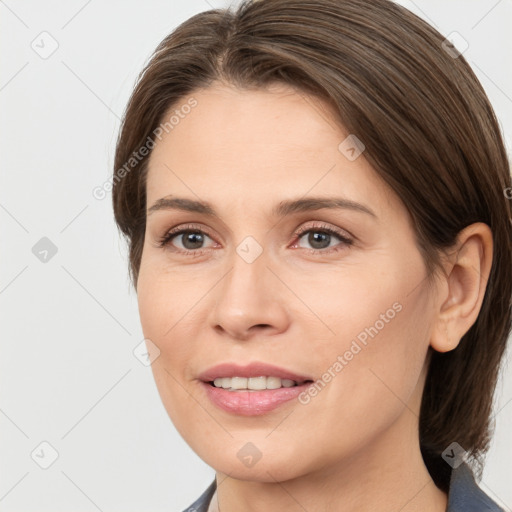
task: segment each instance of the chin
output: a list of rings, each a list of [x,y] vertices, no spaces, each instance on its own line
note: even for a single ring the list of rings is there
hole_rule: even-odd
[[[296,478],[308,472],[305,459],[298,445],[295,449],[290,445],[284,446],[280,443],[273,444],[271,440],[265,440],[263,435],[261,441],[249,434],[242,436],[244,440],[237,438],[226,440],[215,445],[194,446],[193,449],[202,460],[216,471],[227,475],[238,480],[265,482],[285,481]]]
[[[234,463],[230,460],[226,460],[222,463],[218,460],[213,460],[210,466],[217,471],[227,475],[231,478],[239,480],[266,483],[284,482],[301,476],[301,472],[289,465],[293,465],[293,461],[288,460],[281,463],[274,461],[263,462],[263,458],[252,467],[245,467],[241,464]]]

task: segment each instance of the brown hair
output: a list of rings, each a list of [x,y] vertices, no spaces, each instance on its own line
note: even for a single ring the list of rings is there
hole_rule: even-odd
[[[484,221],[493,232],[494,257],[480,314],[457,348],[444,354],[430,350],[431,359],[422,401],[419,426],[422,455],[435,483],[446,492],[451,468],[439,456],[455,440],[468,452],[479,474],[490,441],[492,403],[500,365],[511,324],[512,267],[511,202],[505,196],[511,185],[509,165],[496,117],[480,83],[462,55],[447,50],[444,37],[417,16],[388,0],[244,0],[233,13],[230,9],[205,11],[185,21],[161,42],[140,75],[126,109],[115,153],[113,196],[115,220],[129,243],[130,275],[136,288],[145,234],[146,212],[146,174],[149,155],[133,158],[140,148],[149,145],[168,111],[196,91],[218,80],[242,88],[263,88],[275,82],[287,84],[304,93],[316,95],[329,103],[348,132],[355,134],[366,144],[365,157],[405,204],[413,220],[418,244],[430,278],[439,270],[440,254],[455,244],[458,232],[471,223]]]

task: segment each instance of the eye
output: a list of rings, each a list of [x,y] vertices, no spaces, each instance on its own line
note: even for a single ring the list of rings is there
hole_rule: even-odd
[[[158,246],[162,248],[168,246],[173,250],[186,254],[192,254],[197,255],[202,254],[203,245],[207,239],[213,242],[212,238],[202,230],[193,225],[189,225],[172,229],[159,239]]]
[[[353,244],[353,240],[347,236],[340,230],[338,230],[324,224],[319,225],[300,228],[294,235],[299,238],[298,246],[309,250],[310,253],[324,253],[336,252],[343,249],[343,246],[350,246]],[[340,243],[332,245],[337,239]],[[308,247],[303,244],[309,244],[311,248]]]
[[[326,254],[339,251],[345,247],[349,247],[354,243],[353,239],[348,237],[346,232],[331,227],[322,223],[318,225],[310,225],[306,227],[302,227],[293,234],[299,240],[292,247],[297,247],[302,248],[313,254]],[[212,238],[203,229],[193,225],[186,225],[174,228],[165,233],[158,241],[158,247],[163,248],[168,248],[172,251],[186,255],[195,256],[200,256],[213,247],[212,243],[206,247],[203,245],[209,240],[215,244]],[[311,246],[307,248],[307,243]]]

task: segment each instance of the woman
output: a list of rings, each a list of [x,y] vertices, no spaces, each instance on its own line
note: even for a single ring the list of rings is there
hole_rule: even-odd
[[[159,354],[151,366],[164,407],[183,438],[216,473],[215,481],[187,511],[362,511],[367,510],[462,511],[501,510],[474,482],[489,444],[493,393],[511,324],[512,256],[509,166],[497,121],[484,91],[462,55],[426,22],[388,0],[266,0],[244,2],[235,10],[213,10],[193,16],[164,39],[141,74],[126,111],[116,149],[113,197],[115,220],[129,243],[131,276],[137,292],[142,327],[150,352]]]

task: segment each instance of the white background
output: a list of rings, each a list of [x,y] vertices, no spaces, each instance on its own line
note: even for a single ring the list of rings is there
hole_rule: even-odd
[[[128,285],[126,248],[114,225],[110,197],[97,201],[91,191],[111,177],[115,142],[122,114],[137,75],[157,44],[178,24],[200,11],[229,5],[225,0],[148,1],[50,0],[44,2],[0,0],[0,59],[1,157],[0,219],[1,239],[0,292],[1,323],[0,394],[0,512],[39,511],[180,511],[192,503],[213,479],[215,473],[196,456],[175,431],[161,403],[149,368],[142,365],[131,352],[142,340],[135,295]],[[498,116],[510,151],[512,128],[512,78],[510,34],[512,26],[512,4],[511,0],[445,1],[401,1],[446,35],[457,30],[470,44],[464,55],[484,85]],[[512,371],[508,369],[498,391],[496,431],[481,486],[508,511],[512,511]],[[40,468],[29,455],[45,440],[57,450],[59,458],[46,470]],[[44,30],[58,42],[58,50],[44,60],[30,46]],[[31,251],[42,237],[50,238],[58,252],[44,264]]]

